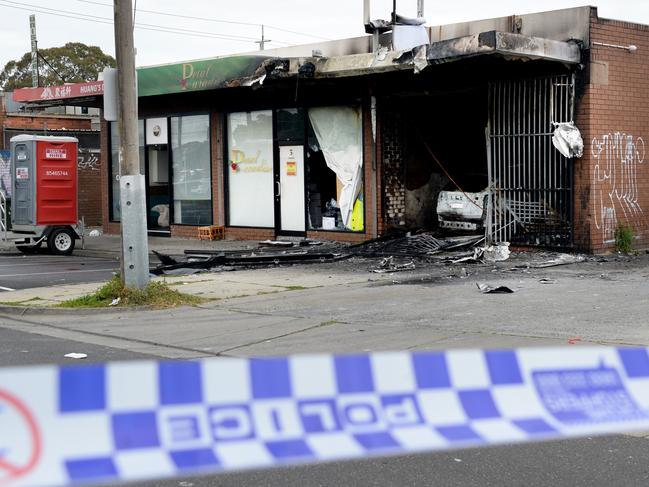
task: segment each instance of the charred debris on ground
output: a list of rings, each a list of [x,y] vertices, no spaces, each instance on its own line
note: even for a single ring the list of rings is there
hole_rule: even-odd
[[[188,249],[184,251],[184,256],[176,257],[153,251],[161,263],[150,270],[153,275],[165,275],[228,271],[242,269],[299,264],[335,265],[343,270],[346,265],[339,262],[347,261],[347,265],[355,265],[361,261],[368,262],[371,272],[388,273],[414,270],[419,267],[440,264],[459,266],[473,264],[492,264],[510,259],[509,244],[485,245],[484,235],[439,236],[429,232],[412,234],[392,235],[352,245],[336,242],[325,242],[308,239],[296,240],[269,240],[260,242],[257,248],[250,250],[196,250]],[[535,250],[520,253],[526,258],[518,259],[504,270],[520,270],[549,267],[586,261],[587,257],[581,255]]]

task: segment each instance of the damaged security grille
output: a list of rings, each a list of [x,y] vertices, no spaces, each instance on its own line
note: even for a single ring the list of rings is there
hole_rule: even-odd
[[[489,158],[490,210],[487,216],[487,229],[490,242],[508,242],[530,245],[565,247],[572,245],[572,214],[573,170],[571,161],[554,148],[552,141],[555,124],[574,121],[574,77],[567,75],[550,77],[495,82],[490,84],[489,121]]]

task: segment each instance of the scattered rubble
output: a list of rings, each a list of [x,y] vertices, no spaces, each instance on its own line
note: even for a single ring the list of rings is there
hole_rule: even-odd
[[[394,264],[394,257],[390,256],[383,259],[381,261],[378,268],[372,270],[372,272],[377,273],[389,273],[402,271],[413,270],[415,269],[415,265],[413,261],[408,262],[403,264]]]
[[[152,275],[192,274],[202,272],[220,272],[240,269],[311,263],[324,264],[334,264],[342,271],[356,269],[360,266],[366,267],[368,271],[380,274],[410,271],[439,273],[448,277],[466,277],[470,274],[476,275],[487,272],[520,272],[529,274],[531,269],[538,269],[586,261],[586,256],[537,250],[533,252],[513,252],[507,242],[487,246],[483,235],[468,235],[445,237],[428,232],[383,237],[353,245],[337,242],[326,242],[308,239],[294,240],[270,240],[260,241],[257,248],[241,250],[201,249],[197,250],[188,249],[184,251],[184,257],[171,256],[155,252],[161,263],[151,270]],[[476,271],[469,273],[464,266],[460,274],[456,264],[477,266]],[[503,261],[514,261],[508,266],[501,265]],[[550,280],[540,280],[545,284],[555,283]],[[347,260],[343,266],[337,262]]]
[[[506,286],[493,286],[488,284],[482,283],[476,283],[479,290],[484,294],[502,294],[515,293],[512,289]]]
[[[429,233],[424,233],[412,235],[409,233],[402,237],[383,237],[351,246],[349,247],[349,251],[356,255],[370,257],[387,257],[391,256],[414,257],[420,257],[437,254],[442,251],[458,250],[471,247],[484,240],[484,236],[463,236],[447,238],[438,238]]]

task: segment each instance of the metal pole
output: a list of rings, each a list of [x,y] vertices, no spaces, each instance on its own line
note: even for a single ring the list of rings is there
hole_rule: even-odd
[[[424,16],[424,0],[418,0],[417,5],[417,17],[419,18],[423,18]]]
[[[36,32],[36,26],[35,15],[33,14],[29,16],[30,27],[31,49],[31,60],[32,82],[32,87],[37,87],[41,84],[39,82],[38,57],[37,41]]]
[[[114,0],[114,8],[116,56],[118,71],[119,114],[118,121],[120,129],[120,188],[122,247],[122,282],[126,287],[142,289],[149,283],[149,268],[144,177],[140,173],[135,61],[135,54],[133,36],[132,0]]]

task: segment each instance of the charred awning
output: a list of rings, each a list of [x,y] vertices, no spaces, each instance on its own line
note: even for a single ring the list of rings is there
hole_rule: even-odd
[[[413,70],[417,72],[431,65],[458,61],[468,58],[482,56],[497,56],[512,60],[543,60],[565,64],[578,64],[581,60],[580,46],[574,42],[567,42],[498,31],[490,31],[477,34],[436,42],[405,51],[394,51],[380,50],[375,53],[358,54],[328,58],[302,58],[298,60],[292,59],[289,75],[297,75],[300,67],[309,64],[313,65],[312,78],[322,78],[360,76],[403,70]]]
[[[452,61],[467,57],[490,55],[499,55],[511,59],[522,59],[529,60],[540,59],[570,64],[576,64],[580,62],[581,58],[580,48],[576,43],[559,41],[537,37],[532,37],[514,33],[492,31],[433,43],[427,47],[427,59],[429,63],[434,64]]]

